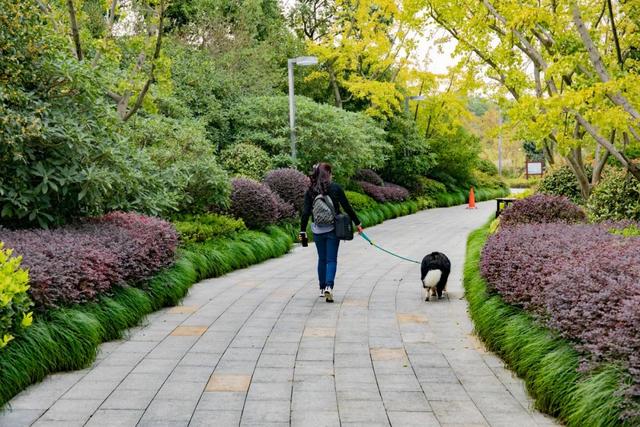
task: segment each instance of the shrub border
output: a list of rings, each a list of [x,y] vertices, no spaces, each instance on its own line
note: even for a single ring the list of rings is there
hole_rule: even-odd
[[[489,349],[498,354],[525,382],[528,390],[535,399],[535,404],[538,409],[558,418],[568,426],[626,426],[639,425],[639,418],[622,420],[624,398],[620,394],[620,384],[629,384],[629,378],[620,366],[609,363],[587,373],[578,371],[581,356],[568,341],[561,338],[551,330],[542,326],[531,316],[521,309],[505,303],[499,295],[487,293],[486,280],[480,275],[480,263],[481,251],[489,235],[489,222],[482,227],[472,232],[468,238],[464,275],[465,296],[469,303],[469,311],[475,327],[475,331],[482,339]]]
[[[113,295],[100,297],[96,302],[48,311],[45,315],[36,316],[33,325],[23,333],[0,353],[0,408],[4,407],[13,397],[30,385],[41,381],[48,375],[56,372],[83,369],[94,361],[101,343],[122,338],[127,329],[137,325],[149,314],[164,307],[176,305],[185,296],[192,285],[207,278],[218,277],[229,272],[287,254],[297,238],[297,230],[292,224],[268,227],[265,231],[242,231],[232,238],[224,238],[204,243],[190,244],[180,249],[176,263],[150,280],[144,289],[131,287],[116,290]],[[428,206],[423,202],[411,200],[399,203],[385,203],[361,212],[359,216],[366,227],[378,224],[385,220],[414,213]],[[503,189],[485,191],[476,191],[478,201],[496,197],[505,194]],[[460,192],[456,195],[442,200],[467,202]]]

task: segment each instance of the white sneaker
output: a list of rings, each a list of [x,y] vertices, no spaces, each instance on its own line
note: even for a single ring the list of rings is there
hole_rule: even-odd
[[[325,290],[324,288],[320,288],[320,292],[319,297],[324,298],[325,296]]]
[[[326,300],[327,303],[332,303],[334,302],[331,288],[327,287],[324,291],[324,296]]]

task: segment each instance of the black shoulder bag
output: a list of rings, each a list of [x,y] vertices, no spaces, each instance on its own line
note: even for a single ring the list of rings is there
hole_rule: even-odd
[[[336,214],[335,208],[331,199],[327,195],[323,199],[327,205],[332,211],[334,215],[335,219],[334,225],[337,238],[341,240],[353,240],[354,234],[353,229],[353,225],[351,219],[348,215],[343,213],[339,214]]]

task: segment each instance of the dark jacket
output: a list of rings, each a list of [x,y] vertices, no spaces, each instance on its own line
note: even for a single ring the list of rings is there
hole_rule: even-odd
[[[343,210],[347,213],[356,226],[360,225],[360,221],[357,216],[346,197],[344,190],[337,184],[332,182],[329,187],[328,194],[332,201],[337,215]],[[305,194],[303,207],[301,217],[301,231],[306,231],[308,221],[312,214],[312,207],[314,198],[310,189]]]

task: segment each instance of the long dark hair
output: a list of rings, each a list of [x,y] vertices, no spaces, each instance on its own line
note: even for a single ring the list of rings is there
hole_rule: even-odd
[[[314,197],[320,194],[326,195],[328,193],[331,182],[332,169],[330,163],[320,163],[314,166],[313,171],[310,177],[310,191]]]

